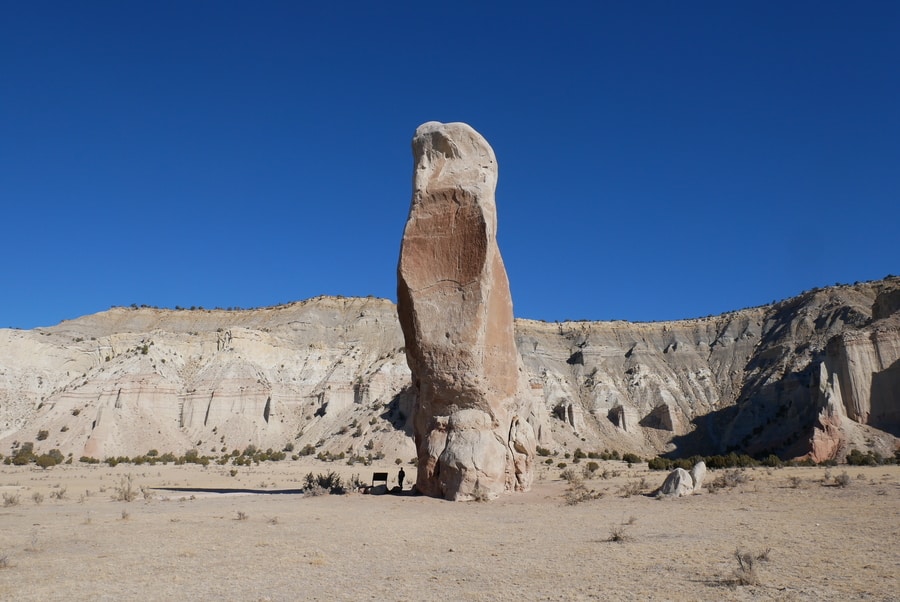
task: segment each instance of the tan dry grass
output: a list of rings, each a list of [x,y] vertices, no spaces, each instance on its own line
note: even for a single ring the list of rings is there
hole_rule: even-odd
[[[623,472],[619,477],[586,482],[604,496],[575,505],[564,503],[565,483],[555,468],[542,475],[530,493],[505,496],[489,503],[452,503],[421,497],[371,496],[231,495],[172,492],[126,503],[114,501],[111,495],[125,474],[134,474],[134,486],[256,487],[266,481],[269,490],[299,488],[305,473],[339,469],[344,477],[385,469],[395,476],[396,466],[387,464],[366,469],[311,462],[287,462],[242,469],[237,477],[229,476],[227,467],[57,467],[45,472],[26,467],[1,467],[0,490],[22,495],[23,504],[0,509],[0,557],[7,557],[7,567],[0,571],[0,599],[32,600],[209,599],[248,600],[348,599],[435,600],[714,600],[888,600],[897,597],[896,569],[900,564],[900,467],[859,468],[864,477],[845,488],[819,486],[825,469],[811,468],[749,471],[750,480],[735,487],[676,500],[656,500],[639,494],[624,498],[617,491],[642,477],[657,486],[666,475],[608,463]],[[734,586],[735,549],[768,552],[769,560],[757,566],[758,585]],[[70,496],[33,505],[30,493],[67,487]],[[628,523],[626,541],[610,542],[610,525]],[[233,520],[241,512],[247,520]]]

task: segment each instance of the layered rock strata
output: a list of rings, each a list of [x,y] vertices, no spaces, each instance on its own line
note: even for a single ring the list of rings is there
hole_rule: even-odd
[[[508,280],[496,239],[497,219],[494,194],[497,180],[497,163],[493,151],[484,138],[466,124],[429,122],[419,127],[413,140],[414,176],[412,202],[402,241],[398,272],[398,314],[406,345],[406,355],[417,394],[413,422],[418,458],[417,488],[424,494],[456,500],[482,496],[493,497],[505,491],[529,488],[536,441],[525,402],[529,395],[515,344],[513,312]]]
[[[387,300],[321,297],[287,305],[239,311],[117,308],[33,330],[0,329],[0,453],[7,457],[16,443],[34,442],[37,453],[57,448],[68,456],[135,456],[153,449],[181,454],[192,447],[205,454],[254,446],[330,456],[379,456],[408,463],[418,455],[412,436],[413,391],[396,306]],[[737,452],[761,457],[841,459],[852,449],[893,455],[900,439],[900,377],[896,353],[900,339],[900,277],[818,289],[778,303],[705,318],[656,323],[515,321],[516,343],[525,367],[528,418],[540,446],[552,452],[616,450],[651,457],[662,452],[680,456]]]

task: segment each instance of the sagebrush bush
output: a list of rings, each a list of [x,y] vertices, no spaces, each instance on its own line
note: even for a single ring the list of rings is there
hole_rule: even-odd
[[[574,468],[568,468],[563,470],[560,475],[562,479],[570,483],[581,480],[581,478],[576,472]]]
[[[134,487],[133,482],[133,477],[130,473],[122,476],[118,485],[115,489],[116,494],[115,497],[116,501],[131,502],[137,498],[138,492]]]
[[[632,464],[642,463],[643,461],[641,457],[633,453],[625,453],[622,457],[622,461]]]
[[[610,534],[607,540],[608,542],[623,543],[628,541],[632,538],[627,532],[626,525],[613,525],[610,530]]]
[[[568,505],[576,505],[580,503],[602,497],[603,493],[588,489],[581,477],[575,473],[571,479],[567,479],[569,484],[564,493],[564,499]]]
[[[634,480],[630,481],[621,487],[619,493],[626,498],[633,496],[641,495],[649,486],[645,478],[641,478],[640,480]]]
[[[7,459],[12,465],[23,466],[33,462],[36,458],[34,451],[34,446],[33,442],[24,442],[18,450],[15,451],[12,457]]]
[[[334,470],[327,473],[315,475],[311,472],[304,476],[304,493],[311,495],[318,495],[322,493],[328,493],[338,495],[346,493],[346,488],[340,476]]]
[[[329,491],[320,486],[316,483],[308,486],[303,487],[303,493],[305,496],[314,497],[328,494]]]
[[[712,493],[720,489],[733,488],[740,484],[747,482],[749,478],[743,470],[731,469],[720,474],[711,482],[706,486]]]
[[[865,453],[865,454],[856,449],[852,449],[846,459],[847,465],[863,465],[874,466],[884,463],[884,459],[878,454],[870,450]]]
[[[844,488],[848,487],[852,482],[851,478],[845,470],[841,475],[834,477],[834,482],[837,487]]]
[[[48,454],[42,454],[35,459],[35,463],[41,468],[46,470],[48,468],[55,466],[59,463],[56,458]]]
[[[756,560],[751,553],[738,549],[732,553],[738,564],[738,566],[735,571],[735,582],[739,585],[755,585],[759,583],[758,573],[756,566]]]

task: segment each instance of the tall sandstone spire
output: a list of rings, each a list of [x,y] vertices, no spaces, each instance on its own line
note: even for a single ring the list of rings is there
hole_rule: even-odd
[[[497,219],[494,195],[497,181],[497,162],[493,151],[483,137],[467,124],[428,122],[417,128],[413,141],[414,172],[411,208],[403,236],[398,271],[398,313],[406,344],[406,356],[417,392],[413,420],[418,459],[417,489],[424,494],[459,501],[480,497],[492,498],[506,491],[529,489],[536,445],[525,391],[527,384],[515,344],[512,304],[508,279],[496,240]]]

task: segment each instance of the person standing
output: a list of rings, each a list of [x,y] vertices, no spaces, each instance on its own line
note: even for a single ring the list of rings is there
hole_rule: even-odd
[[[398,474],[398,481],[399,487],[402,492],[403,489],[403,483],[405,476],[405,472],[403,468],[401,467]]]

